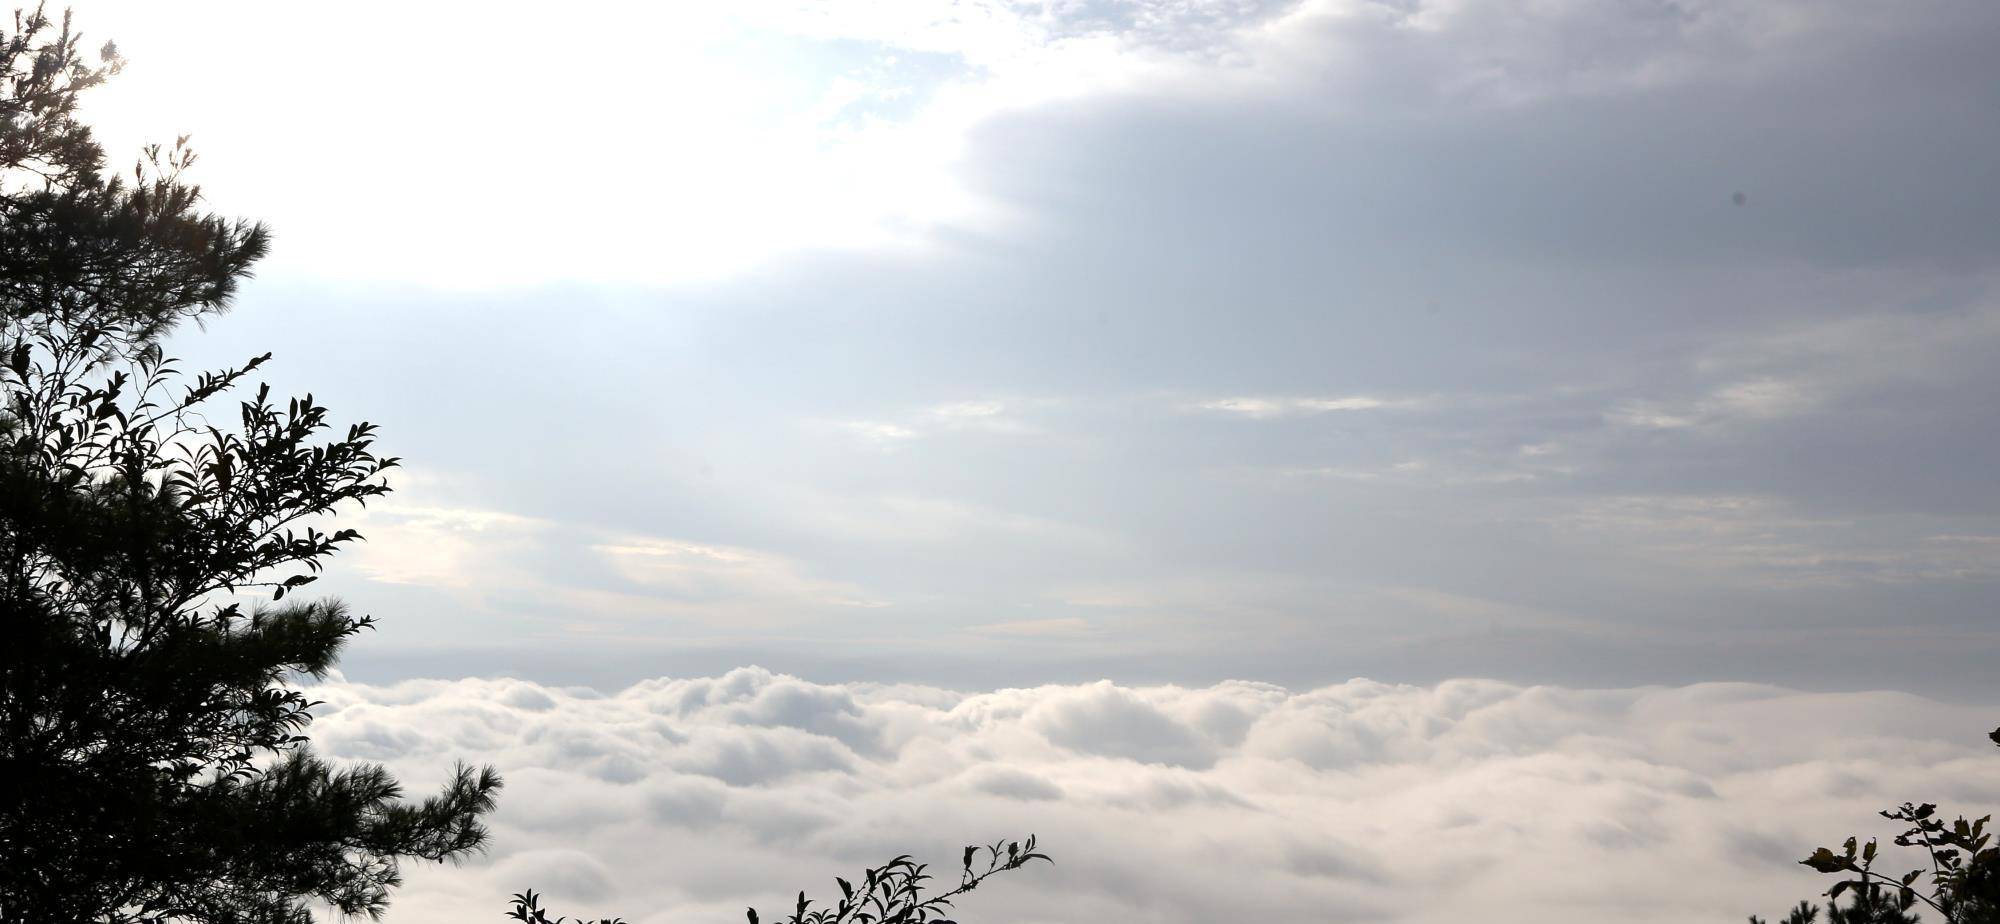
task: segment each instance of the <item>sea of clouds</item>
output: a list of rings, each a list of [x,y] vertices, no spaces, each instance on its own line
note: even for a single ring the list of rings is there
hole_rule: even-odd
[[[1977,814],[2000,805],[2000,755],[1983,736],[2000,722],[2000,708],[1951,704],[1893,692],[1822,694],[1740,683],[1588,691],[1462,679],[1427,687],[1356,681],[1304,691],[1235,680],[1201,688],[1094,683],[968,693],[919,686],[815,683],[753,667],[710,678],[648,680],[611,694],[497,678],[363,685],[338,678],[317,687],[316,748],[338,758],[387,763],[420,795],[460,760],[494,764],[506,778],[489,853],[461,866],[413,866],[390,922],[499,921],[509,894],[533,886],[561,911],[645,922],[738,922],[752,903],[771,921],[798,890],[837,895],[832,879],[907,852],[952,870],[963,844],[1036,834],[1058,861],[1005,875],[972,895],[959,910],[971,922],[1467,921],[1739,921],[1751,911],[1769,915],[1827,885],[1794,861],[1812,847],[1853,834],[1895,834],[1873,811],[1909,798]]]

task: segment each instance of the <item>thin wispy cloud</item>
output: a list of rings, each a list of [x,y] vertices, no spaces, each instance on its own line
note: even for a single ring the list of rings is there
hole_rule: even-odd
[[[1391,401],[1365,396],[1345,397],[1227,397],[1200,401],[1191,405],[1191,409],[1239,415],[1255,419],[1270,419],[1321,414],[1330,412],[1376,410],[1387,407],[1406,406],[1414,402],[1402,401]]]

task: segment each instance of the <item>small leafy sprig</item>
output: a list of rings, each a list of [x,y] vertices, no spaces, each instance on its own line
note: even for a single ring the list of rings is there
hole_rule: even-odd
[[[959,884],[952,890],[927,897],[923,896],[924,883],[934,880],[927,864],[918,863],[908,855],[901,855],[878,867],[866,869],[859,886],[840,876],[834,879],[843,896],[835,904],[818,908],[801,890],[791,915],[778,924],[958,924],[946,915],[954,900],[970,892],[991,876],[1020,868],[1038,859],[1053,864],[1053,859],[1037,850],[1037,838],[1031,834],[1025,840],[964,847]],[[513,895],[509,918],[529,924],[624,924],[622,919],[610,918],[594,921],[553,916],[540,906],[539,895],[531,890]],[[747,924],[762,924],[758,912],[754,908],[746,909]]]
[[[578,918],[573,920],[567,917],[550,918],[546,910],[540,907],[540,896],[533,889],[512,895],[513,906],[506,917],[529,924],[626,924],[622,918],[607,918],[594,921]]]
[[[814,910],[813,903],[800,891],[793,913],[781,924],[957,924],[944,915],[955,899],[976,889],[987,877],[1017,869],[1036,859],[1053,863],[1052,858],[1036,851],[1037,839],[1032,833],[1023,842],[997,842],[991,845],[970,845],[964,848],[960,883],[955,889],[927,898],[922,897],[923,883],[934,878],[925,871],[929,868],[906,855],[896,857],[882,866],[866,870],[860,889],[844,878],[835,877],[844,897],[832,906]],[[754,908],[746,910],[748,924],[761,924]],[[987,863],[983,870],[975,870],[975,864],[984,853]]]

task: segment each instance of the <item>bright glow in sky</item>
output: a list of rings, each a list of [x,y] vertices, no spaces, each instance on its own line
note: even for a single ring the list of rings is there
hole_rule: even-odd
[[[804,249],[921,248],[938,227],[993,228],[1006,209],[965,189],[951,174],[975,125],[1002,112],[1130,85],[1150,71],[1146,55],[1108,34],[1054,35],[1050,21],[1004,4],[568,4],[557,17],[545,5],[488,4],[474,17],[452,3],[364,6],[331,10],[287,4],[221,3],[190,9],[105,3],[85,7],[89,24],[114,24],[133,68],[91,108],[119,149],[193,130],[215,176],[229,178],[216,201],[252,208],[286,230],[286,245],[269,271],[373,279],[480,291],[541,282],[667,283],[715,279]]]

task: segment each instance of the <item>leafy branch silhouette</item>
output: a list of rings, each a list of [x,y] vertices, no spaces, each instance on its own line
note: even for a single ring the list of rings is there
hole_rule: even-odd
[[[1820,846],[1799,863],[1822,873],[1845,876],[1824,893],[1835,902],[1844,892],[1852,895],[1853,905],[1845,910],[1829,904],[1831,924],[1890,924],[1917,920],[1907,913],[1919,903],[1939,914],[1947,924],[2000,924],[2000,848],[1992,847],[1992,835],[1986,830],[1992,815],[1969,819],[1961,815],[1947,824],[1937,813],[1937,804],[1906,802],[1896,808],[1879,812],[1883,818],[1910,825],[1893,839],[1895,846],[1923,848],[1930,868],[1915,868],[1896,876],[1874,869],[1880,855],[1877,841],[1848,837],[1839,850]],[[1811,924],[1817,917],[1817,908],[1802,901],[1786,919],[1786,924]],[[1987,737],[2000,746],[2000,728]],[[1918,885],[1929,874],[1928,891]],[[1752,915],[1751,924],[1763,924],[1762,919]]]
[[[936,879],[926,871],[931,868],[907,855],[898,856],[883,865],[865,870],[859,887],[845,878],[835,877],[842,896],[836,903],[817,908],[802,890],[790,915],[778,924],[958,924],[946,915],[956,899],[974,890],[992,876],[1020,868],[1036,860],[1054,863],[1051,857],[1037,851],[1037,838],[1031,834],[1024,841],[965,846],[959,884],[949,891],[924,897],[925,883]],[[528,924],[625,924],[622,918],[589,919],[554,916],[540,905],[541,896],[531,889],[514,895],[507,917]],[[762,924],[758,912],[754,908],[746,909],[747,924]],[[976,866],[983,856],[984,868]]]

